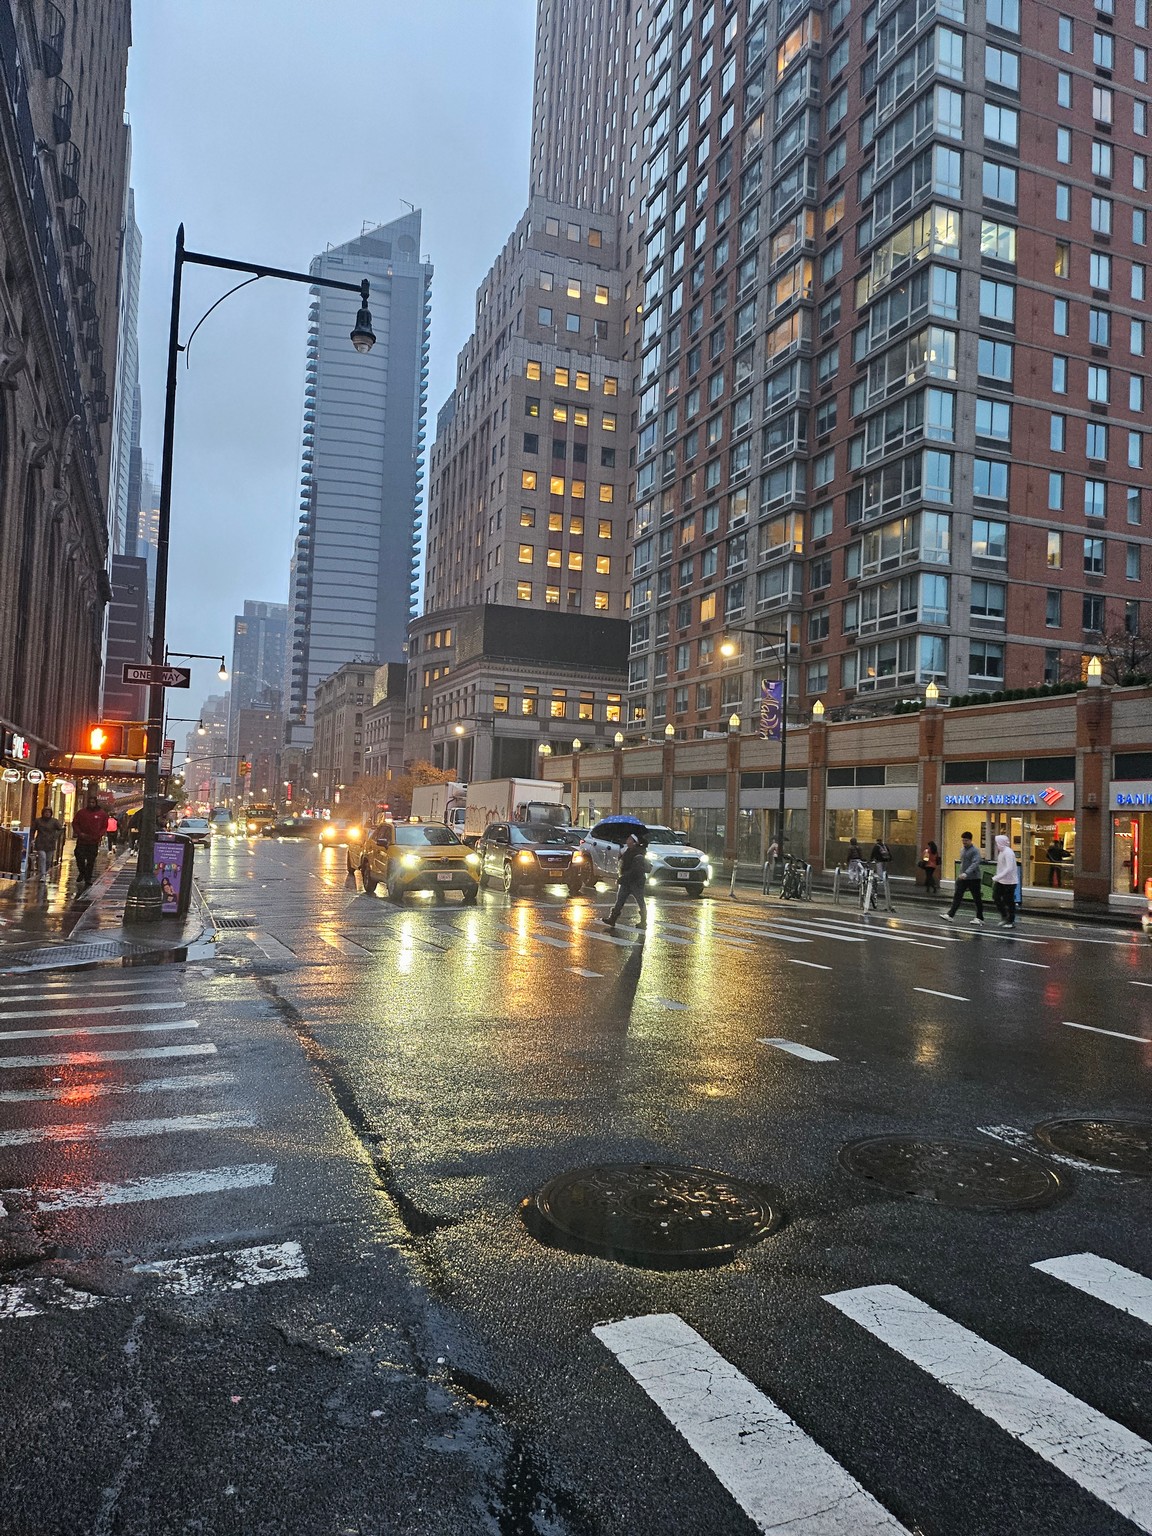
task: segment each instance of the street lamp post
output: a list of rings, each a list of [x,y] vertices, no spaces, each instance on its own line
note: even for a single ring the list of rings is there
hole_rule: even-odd
[[[780,779],[776,828],[776,841],[778,857],[782,858],[784,853],[785,815],[785,776],[786,772],[789,694],[787,649],[791,639],[787,632],[766,630],[756,626],[733,626],[732,633],[747,633],[782,644],[781,663],[781,720],[779,740],[780,744]],[[737,655],[739,648],[733,641],[723,640],[720,646],[721,654],[727,656]]]
[[[183,266],[187,263],[249,274],[254,280],[267,277],[359,293],[361,302],[350,338],[357,353],[367,353],[375,343],[368,303],[370,290],[366,279],[358,284],[185,250],[183,223],[176,234],[171,303],[156,553],[156,566],[151,658],[153,667],[163,667],[166,657],[166,614],[176,391],[178,374],[180,311]],[[160,782],[161,733],[164,708],[164,688],[155,684],[149,688],[147,749],[137,868],[127,894],[124,916],[125,922],[154,922],[162,916],[161,889],[154,870],[154,849]]]

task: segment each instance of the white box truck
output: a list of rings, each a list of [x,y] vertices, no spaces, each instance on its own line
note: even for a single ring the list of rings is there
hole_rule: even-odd
[[[412,795],[411,814],[426,822],[442,822],[460,835],[463,829],[469,785],[461,782],[450,781],[437,784],[414,787]]]
[[[467,807],[462,835],[470,837],[482,835],[492,822],[542,822],[557,826],[568,826],[571,821],[570,807],[564,800],[565,785],[557,781],[512,778],[469,784],[467,792]]]

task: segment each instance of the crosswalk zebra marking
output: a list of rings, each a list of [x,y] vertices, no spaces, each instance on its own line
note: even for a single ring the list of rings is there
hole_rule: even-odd
[[[0,1031],[0,1044],[13,1040],[49,1038],[86,1038],[96,1036],[159,1032],[181,1029],[199,1029],[199,1022],[192,1020],[124,1025],[85,1026],[76,1028],[52,1027],[29,1030],[18,1030]]]
[[[811,1062],[833,1062],[839,1060],[836,1057],[800,1043],[783,1038],[775,1037],[763,1037],[757,1042]]]
[[[34,1102],[38,1101],[87,1102],[96,1097],[144,1093],[178,1092],[231,1085],[236,1081],[232,1073],[218,1072],[148,1079],[136,1082],[84,1082],[56,1088],[40,1089],[0,1090],[0,1103]]]
[[[777,1404],[761,1392],[676,1314],[656,1314],[598,1326],[592,1330],[677,1430],[761,1532],[805,1536],[881,1536],[907,1532],[838,1462],[809,1437]]]
[[[966,1328],[895,1285],[877,1285],[825,1295],[824,1300],[1008,1432],[1014,1438],[1143,1531],[1152,1533],[1152,1445]]]
[[[63,1017],[80,1019],[98,1017],[102,1017],[109,1013],[157,1011],[169,1009],[180,1009],[188,1006],[183,1000],[156,1003],[110,1003],[107,1007],[91,1008],[81,1011],[75,1011],[58,1007],[47,1009],[8,1011],[0,1012],[0,1020],[21,1019],[44,1017]]]
[[[89,1123],[62,1124],[0,1131],[0,1147],[19,1146],[51,1143],[138,1138],[166,1134],[249,1128],[256,1124],[255,1116],[248,1111],[208,1111],[182,1116]]]
[[[1031,1267],[1054,1277],[1090,1296],[1147,1323],[1152,1325],[1152,1279],[1089,1251],[1035,1262]]]
[[[361,958],[369,955],[373,952],[354,942],[345,938],[321,932],[320,936],[323,942],[339,952]]]
[[[0,1056],[0,1070],[38,1067],[83,1066],[122,1061],[182,1058],[216,1054],[216,1044],[198,1042],[191,1044],[117,1050],[101,1050],[51,1053],[25,1056]]]
[[[1048,1160],[1085,1172],[1115,1175],[1123,1175],[1123,1169],[1097,1164],[1039,1147],[1031,1134],[1022,1128],[1004,1125],[977,1127],[981,1134],[1034,1154],[1041,1151]]]
[[[827,971],[832,971],[833,967],[828,965],[804,960],[794,957],[787,957],[787,962],[795,965]]]
[[[567,969],[572,973],[585,978],[591,978],[602,979],[604,974],[576,966],[571,966]]]
[[[231,1190],[272,1185],[276,1169],[274,1164],[247,1164],[186,1171],[167,1175],[137,1177],[120,1184],[101,1182],[74,1188],[4,1190],[2,1194],[36,1198],[36,1208],[43,1212],[82,1208],[93,1208],[225,1192]]]
[[[1064,1026],[1084,1031],[1096,1033],[1120,1039],[1143,1044],[1152,1044],[1152,1039],[1111,1030],[1072,1021],[1062,1021]]]
[[[959,995],[922,987],[915,987],[913,990],[917,992],[948,1000],[953,1000],[967,1003],[971,1000],[966,997]]]

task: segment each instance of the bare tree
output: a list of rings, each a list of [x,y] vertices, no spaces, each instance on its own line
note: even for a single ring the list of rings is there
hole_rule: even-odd
[[[1137,626],[1131,629],[1127,627],[1105,631],[1101,636],[1101,657],[1104,681],[1115,686],[1133,686],[1152,682],[1152,628]]]

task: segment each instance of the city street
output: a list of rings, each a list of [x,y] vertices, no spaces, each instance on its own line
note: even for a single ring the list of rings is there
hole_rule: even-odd
[[[769,902],[753,892],[655,896],[646,931],[601,926],[611,892],[410,899],[398,906],[346,874],[343,847],[219,839],[196,867],[219,934],[175,963],[0,977],[0,1382],[10,1409],[0,1433],[8,1496],[5,1536],[167,1536],[171,1533],[558,1536],[738,1536],[758,1530],[824,1536],[903,1531],[931,1536],[1113,1536],[1152,1528],[1152,1187],[1147,1125],[1101,1136],[1096,1162],[1048,1121],[1147,1119],[1152,1048],[1152,946],[1137,932],[1026,916],[1016,932],[942,921],[923,899],[866,918],[851,904]],[[725,1263],[661,1269],[569,1249],[547,1219],[524,1220],[520,1204],[564,1172],[614,1164],[690,1166],[755,1187],[766,1234]],[[716,1225],[707,1190],[659,1169],[600,1177],[618,1208],[667,1190],[667,1209],[632,1230]],[[984,1156],[916,1148],[917,1141],[979,1144]],[[902,1150],[858,1144],[880,1136],[909,1138]]]

